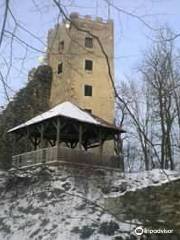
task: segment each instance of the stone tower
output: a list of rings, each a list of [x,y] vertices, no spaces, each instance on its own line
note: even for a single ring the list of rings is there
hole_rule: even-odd
[[[109,20],[105,22],[100,18],[93,19],[89,16],[81,17],[76,13],[71,13],[70,18],[73,23],[66,21],[60,24],[56,25],[54,29],[49,30],[48,37],[48,64],[53,68],[53,78],[50,99],[50,106],[52,107],[64,101],[69,101],[94,114],[104,119],[109,122],[113,122],[114,118],[114,96],[111,82],[109,78],[107,64],[104,56],[97,41],[87,33],[77,30],[74,24],[79,28],[86,30],[99,37],[100,40],[109,58],[112,75],[114,75],[114,66],[113,61],[114,51],[113,22]]]

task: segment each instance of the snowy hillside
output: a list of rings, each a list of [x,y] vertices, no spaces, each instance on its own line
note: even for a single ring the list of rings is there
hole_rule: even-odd
[[[0,188],[1,192],[0,207],[0,239],[9,240],[36,240],[40,239],[47,240],[72,240],[85,239],[96,240],[101,239],[105,240],[112,239],[116,240],[129,239],[136,239],[133,229],[142,223],[135,219],[130,222],[121,219],[103,207],[104,199],[111,197],[115,197],[123,195],[128,191],[134,191],[138,188],[144,188],[150,185],[159,185],[168,181],[167,177],[163,172],[156,170],[144,173],[122,174],[115,172],[101,170],[69,168],[65,167],[58,168],[52,167],[50,168],[39,168],[30,172],[13,174],[9,177],[6,172],[0,172]],[[173,180],[180,177],[176,172],[167,172],[169,179]]]

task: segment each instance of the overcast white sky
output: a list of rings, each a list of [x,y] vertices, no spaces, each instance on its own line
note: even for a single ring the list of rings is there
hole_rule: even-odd
[[[180,7],[180,0],[111,0],[113,4],[120,8],[139,16],[155,30],[149,28],[137,19],[111,8],[111,17],[114,21],[115,25],[115,75],[116,81],[123,80],[127,74],[136,81],[137,79],[137,67],[143,58],[143,52],[149,48],[152,44],[152,40],[157,33],[156,29],[165,24],[171,27],[173,31],[180,32],[180,15],[179,11]],[[56,7],[52,5],[52,0],[42,1],[44,0],[10,0],[10,7],[13,13],[19,22],[42,40],[44,44],[22,31],[17,30],[16,34],[31,45],[40,50],[44,50],[45,46],[48,29],[54,26],[57,21],[58,12]],[[8,83],[13,89],[8,92],[11,95],[26,84],[28,71],[39,64],[38,59],[42,54],[31,49],[24,48],[18,41],[14,40],[12,47],[13,58],[11,71],[8,78]],[[108,15],[108,7],[104,0],[62,0],[63,5],[68,5],[65,9],[69,12],[75,11],[78,12],[82,15],[100,16],[107,19]],[[5,74],[7,69],[5,68],[10,62],[9,56],[10,54],[10,42],[6,36],[0,50],[0,65],[1,71]],[[5,97],[1,84],[0,87],[0,105],[5,104]],[[0,0],[0,30],[2,26],[3,4],[4,0]],[[9,19],[6,28],[8,30],[12,30],[13,28],[12,20]],[[180,43],[180,38],[176,40],[177,45]],[[6,65],[4,60],[6,60]]]

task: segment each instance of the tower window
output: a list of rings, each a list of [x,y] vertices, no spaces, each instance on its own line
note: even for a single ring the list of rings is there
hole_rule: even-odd
[[[60,74],[63,72],[63,63],[59,63],[58,66],[58,68],[57,73]]]
[[[85,85],[84,88],[84,96],[92,96],[92,86],[88,85]]]
[[[85,60],[85,70],[88,71],[92,71],[93,69],[93,61],[91,60]]]
[[[64,41],[60,41],[58,46],[58,50],[59,52],[63,50],[64,48]]]
[[[90,37],[86,37],[85,40],[85,47],[89,48],[93,48],[93,38]]]

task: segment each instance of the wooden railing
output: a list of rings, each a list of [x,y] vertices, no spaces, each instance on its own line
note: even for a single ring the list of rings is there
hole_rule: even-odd
[[[90,152],[82,151],[75,149],[66,148],[60,147],[55,146],[55,147],[44,148],[38,150],[15,155],[12,158],[12,163],[14,166],[21,167],[34,165],[40,163],[49,163],[54,161],[61,162],[65,162],[70,163],[96,165],[106,167],[115,168],[119,168],[123,170],[123,162],[121,157],[116,156],[112,156],[105,154],[99,155],[101,154],[97,154]]]

